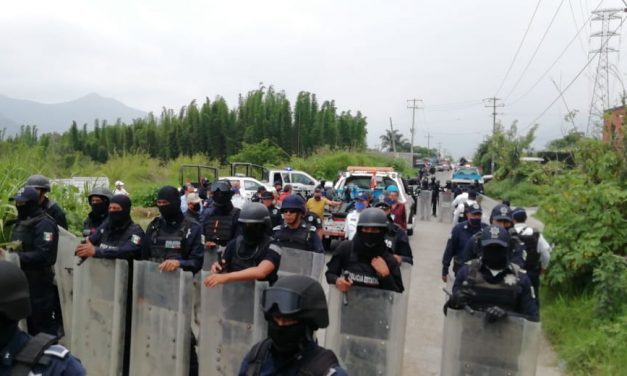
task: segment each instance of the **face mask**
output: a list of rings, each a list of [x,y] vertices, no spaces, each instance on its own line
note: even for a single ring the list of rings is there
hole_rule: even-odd
[[[103,215],[107,213],[108,206],[107,202],[104,201],[99,203],[94,204],[90,204],[90,206],[92,210],[93,215],[98,217]]]
[[[39,205],[35,202],[26,202],[25,204],[20,206],[16,206],[18,214],[18,219],[20,220],[24,220],[35,215],[39,209]]]
[[[482,262],[489,268],[495,270],[502,270],[506,268],[508,263],[508,259],[507,254],[508,250],[503,247],[495,245],[484,247],[483,251]]]
[[[292,354],[298,352],[306,341],[308,329],[306,325],[302,323],[286,326],[280,326],[272,319],[268,321],[268,333],[270,338],[272,339],[273,347],[277,352]]]
[[[385,239],[383,234],[377,233],[365,233],[358,231],[354,238],[357,248],[359,257],[364,260],[368,261],[375,257],[382,255],[384,250],[385,244]]]
[[[360,212],[367,207],[366,206],[365,203],[361,202],[356,202],[355,205],[355,209],[359,212]]]
[[[481,218],[470,218],[468,221],[469,225],[472,227],[479,227],[481,223]]]
[[[224,205],[228,203],[231,199],[230,194],[222,192],[223,191],[217,191],[213,193],[212,197],[215,203],[219,205]]]
[[[265,226],[259,226],[262,224],[248,224],[242,227],[242,233],[244,240],[248,243],[257,243],[262,240],[265,234]]]
[[[162,206],[160,206],[158,208],[161,215],[167,222],[177,219],[180,213],[180,208],[174,205],[170,204]]]
[[[387,200],[386,198],[386,202],[390,205],[392,205],[396,204],[397,200],[392,199],[388,198]]]
[[[112,227],[119,227],[123,225],[128,221],[130,220],[130,218],[129,214],[123,211],[116,211],[114,212],[109,212],[108,216]]]

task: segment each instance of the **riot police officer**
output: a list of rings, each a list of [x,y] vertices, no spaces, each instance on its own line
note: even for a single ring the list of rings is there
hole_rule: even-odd
[[[272,285],[277,279],[277,273],[281,258],[281,252],[279,247],[271,243],[272,239],[267,233],[270,223],[269,211],[261,203],[251,203],[244,204],[238,219],[242,229],[241,234],[228,243],[220,261],[216,261],[211,267],[212,275],[207,276],[204,281],[206,287],[213,287],[223,283],[240,281],[257,280],[267,281]]]
[[[12,240],[18,240],[22,242],[22,251],[18,253],[21,265],[29,283],[32,313],[27,319],[29,334],[34,335],[43,332],[54,335],[62,335],[62,322],[56,309],[58,297],[56,293],[56,287],[53,283],[54,275],[53,267],[56,262],[59,232],[56,223],[44,212],[39,204],[39,195],[36,189],[29,187],[23,188],[12,198],[15,202],[18,213],[18,220],[12,235]]]
[[[467,305],[472,309],[485,311],[487,321],[496,321],[504,318],[511,312],[524,316],[528,319],[534,321],[538,321],[538,309],[534,290],[526,273],[517,265],[510,262],[510,254],[508,250],[510,243],[510,236],[507,230],[499,226],[491,225],[481,230],[480,241],[482,250],[480,259],[473,260],[459,270],[454,283],[452,296],[445,305],[445,313],[447,308],[460,309]]]
[[[212,206],[208,208],[203,216],[202,222],[204,230],[206,248],[213,249],[219,246],[224,246],[238,235],[238,217],[241,209],[234,207],[231,200],[233,193],[231,185],[228,180],[219,180],[211,184],[211,192],[213,201]]]
[[[404,289],[399,264],[385,242],[385,234],[388,228],[388,219],[381,209],[373,208],[367,208],[360,214],[355,237],[351,240],[345,240],[337,246],[331,259],[327,264],[326,280],[330,284],[334,284],[342,292],[348,291],[352,285],[370,287],[402,292]],[[344,272],[348,272],[348,276],[344,277]]]
[[[347,374],[345,370],[340,367],[338,359],[332,351],[319,347],[314,338],[314,332],[319,329],[327,327],[329,323],[327,304],[325,295],[321,285],[315,280],[304,276],[294,275],[280,278],[276,284],[263,292],[261,304],[264,315],[268,323],[268,338],[254,345],[242,362],[239,373],[240,376],[281,375],[342,376]]]
[[[510,232],[509,241],[509,251],[510,253],[509,260],[522,268],[525,266],[526,252],[524,243],[519,239],[513,228],[512,210],[504,204],[499,204],[494,207],[491,213],[489,224],[499,226]],[[467,242],[463,252],[463,262],[466,263],[466,262],[480,257],[482,248],[480,242],[480,238],[479,234],[476,234],[471,241]]]
[[[463,253],[466,245],[474,235],[478,233],[488,225],[481,221],[482,215],[482,209],[479,204],[475,203],[466,206],[466,221],[457,224],[453,227],[444,252],[442,260],[442,278],[443,282],[447,282],[450,264],[453,260],[453,271],[456,275],[462,265]]]
[[[57,225],[67,230],[68,226],[65,213],[61,207],[55,202],[49,199],[45,194],[50,191],[50,182],[48,178],[42,175],[31,175],[26,182],[26,186],[34,188],[39,192],[39,203],[41,207],[48,215],[54,219]]]
[[[413,253],[407,234],[399,225],[395,223],[391,217],[390,205],[383,201],[375,204],[375,207],[381,209],[388,219],[388,226],[385,238],[386,245],[391,249],[398,263],[405,262],[413,266]]]
[[[138,259],[141,255],[141,242],[145,235],[141,227],[133,222],[130,215],[131,205],[131,201],[129,197],[124,195],[115,195],[111,199],[109,207],[109,216],[103,225],[98,228],[96,232],[87,238],[86,243],[77,245],[76,255],[83,258],[90,257],[114,259],[114,258],[125,259]]]
[[[107,217],[110,200],[113,195],[109,190],[103,187],[94,187],[88,197],[88,201],[91,208],[87,218],[83,221],[83,235],[88,236],[95,233],[97,228],[104,223]]]
[[[293,194],[285,197],[282,203],[280,210],[283,216],[284,223],[273,228],[273,237],[276,244],[290,248],[323,253],[323,246],[321,240],[316,231],[316,228],[307,224],[303,218],[306,212],[305,201],[301,196]]]
[[[160,270],[170,272],[179,268],[196,273],[202,268],[203,258],[202,231],[201,225],[186,218],[180,210],[180,198],[177,188],[170,186],[164,186],[159,191],[157,197],[157,205],[160,215],[149,224],[144,238],[142,242],[142,258],[160,262]]]
[[[274,195],[269,191],[265,191],[261,193],[260,202],[266,207],[269,212],[272,225],[272,228],[269,230],[271,235],[273,228],[280,225],[284,221],[279,210],[274,204]]]
[[[28,282],[23,272],[15,265],[6,261],[0,261],[0,312],[0,371],[0,375],[18,375],[73,376],[86,375],[85,370],[78,359],[71,355],[67,349],[60,345],[56,345],[56,337],[48,334],[40,333],[32,337],[18,328],[18,321],[27,317],[31,314],[31,306]]]

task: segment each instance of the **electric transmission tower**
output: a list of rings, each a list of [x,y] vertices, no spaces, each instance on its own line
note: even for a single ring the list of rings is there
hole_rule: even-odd
[[[602,118],[606,110],[610,108],[611,99],[610,94],[610,75],[611,71],[610,54],[614,54],[618,55],[620,43],[611,44],[611,40],[615,37],[620,37],[619,27],[622,23],[622,15],[625,11],[624,7],[619,9],[604,9],[592,11],[591,25],[600,23],[601,27],[600,30],[591,33],[590,38],[593,49],[588,52],[591,54],[598,54],[598,59],[596,68],[591,102],[586,132],[588,134],[592,116]]]

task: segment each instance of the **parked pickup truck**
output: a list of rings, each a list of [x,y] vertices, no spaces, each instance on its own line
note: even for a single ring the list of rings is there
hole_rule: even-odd
[[[332,212],[325,213],[323,221],[323,241],[325,249],[329,249],[332,241],[344,239],[344,226],[347,213],[353,209],[355,199],[361,192],[368,192],[372,198],[371,205],[384,199],[385,189],[392,184],[399,188],[399,202],[403,203],[406,207],[408,230],[408,236],[413,233],[415,210],[415,201],[411,193],[407,191],[407,186],[399,174],[390,167],[349,166],[346,171],[341,174],[334,187],[335,193],[334,199],[343,201],[342,205]]]
[[[484,184],[484,180],[478,168],[469,166],[460,166],[453,171],[451,182],[457,185],[468,185],[473,184],[477,180],[481,185]]]

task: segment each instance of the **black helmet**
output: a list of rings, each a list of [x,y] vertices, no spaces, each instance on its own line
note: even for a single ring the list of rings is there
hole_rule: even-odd
[[[12,263],[0,260],[0,291],[3,291],[0,295],[0,314],[11,320],[18,321],[25,318],[31,314],[31,308],[28,282],[24,273],[19,267]]]
[[[313,330],[327,327],[329,323],[328,311],[326,297],[322,287],[317,281],[309,277],[298,275],[280,277],[277,282],[271,287],[265,290],[262,295],[261,304],[266,320],[270,320],[273,314],[277,314],[288,315],[306,324]]]
[[[112,194],[107,188],[101,187],[94,187],[91,191],[88,197],[90,200],[92,196],[98,196],[105,199],[110,200],[113,195]]]
[[[306,204],[303,198],[300,195],[293,194],[286,196],[282,202],[281,207],[282,211],[286,209],[299,210],[304,214],[306,211]]]
[[[42,175],[31,175],[27,180],[25,185],[28,186],[35,188],[42,189],[45,191],[50,191],[50,182],[48,178]]]
[[[262,204],[257,202],[251,202],[245,204],[242,208],[239,215],[238,222],[243,223],[261,223],[265,224],[269,228],[271,225],[271,220],[269,214],[268,208]]]
[[[229,180],[217,180],[211,184],[211,192],[215,192],[214,193],[219,191],[224,193],[231,192],[232,188],[232,186]]]
[[[359,216],[357,227],[378,227],[387,228],[388,224],[388,220],[387,217],[383,211],[377,208],[367,208],[362,211]]]

